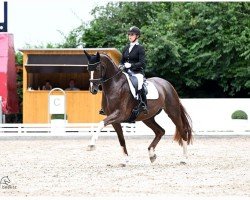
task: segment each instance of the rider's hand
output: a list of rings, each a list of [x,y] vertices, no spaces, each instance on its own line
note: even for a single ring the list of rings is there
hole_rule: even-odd
[[[125,66],[123,65],[119,65],[119,69],[122,70],[124,70]]]
[[[131,63],[126,62],[124,65],[125,65],[125,68],[130,68],[131,67]]]

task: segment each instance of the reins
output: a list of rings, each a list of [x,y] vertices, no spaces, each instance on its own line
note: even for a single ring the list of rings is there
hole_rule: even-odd
[[[122,72],[122,70],[120,68],[119,71],[111,77],[101,81],[102,83],[106,83],[108,81],[112,79],[116,76]],[[102,77],[102,79],[103,79],[103,78]]]
[[[110,77],[106,79],[103,78],[103,77],[96,79],[91,79],[88,81],[93,82],[98,82],[98,84],[106,83],[107,82],[115,77],[120,74],[123,70],[123,68],[119,68],[119,71],[117,73]],[[101,63],[101,61],[97,62],[92,64],[88,63],[88,66],[92,66],[90,67],[88,68],[90,68],[93,66],[97,66],[96,65]]]

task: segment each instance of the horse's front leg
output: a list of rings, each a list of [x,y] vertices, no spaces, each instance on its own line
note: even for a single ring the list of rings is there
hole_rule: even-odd
[[[105,127],[104,122],[105,121],[101,121],[98,125],[97,131],[94,131],[91,138],[90,142],[87,148],[88,151],[92,151],[96,149],[96,145],[95,147],[96,142],[98,139],[98,137],[102,129]]]
[[[118,116],[119,112],[115,112],[113,113],[107,117],[102,121],[98,124],[98,127],[96,132],[93,132],[90,142],[87,148],[88,151],[91,151],[96,149],[96,145],[95,145],[101,131],[104,127],[110,124],[111,124],[118,119]]]
[[[114,123],[112,124],[117,134],[119,141],[119,142],[121,146],[122,155],[120,164],[119,165],[119,166],[124,167],[126,166],[129,161],[128,158],[128,153],[126,147],[126,145],[124,137],[122,128],[120,123]]]

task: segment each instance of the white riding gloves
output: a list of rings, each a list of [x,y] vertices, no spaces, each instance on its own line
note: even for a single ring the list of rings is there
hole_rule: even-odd
[[[125,62],[127,63],[124,63],[125,68],[130,68],[131,67],[131,63]]]

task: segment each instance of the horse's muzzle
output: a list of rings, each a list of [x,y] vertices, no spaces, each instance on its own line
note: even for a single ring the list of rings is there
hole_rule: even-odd
[[[98,93],[98,90],[93,87],[91,88],[90,86],[89,90],[93,95],[94,93],[94,95]]]

